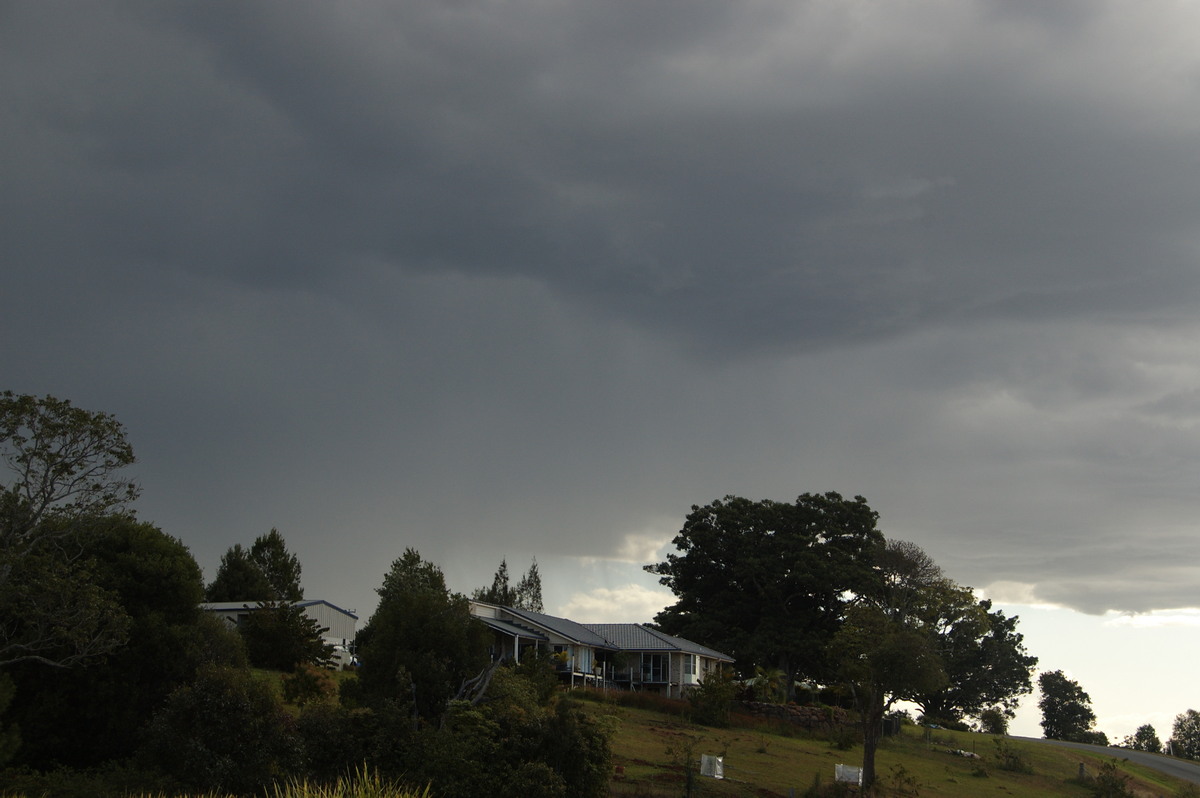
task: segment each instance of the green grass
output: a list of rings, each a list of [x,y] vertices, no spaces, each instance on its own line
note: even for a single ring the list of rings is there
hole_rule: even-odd
[[[826,739],[813,737],[786,726],[736,716],[730,728],[718,729],[691,724],[677,707],[665,714],[657,710],[602,701],[588,703],[589,711],[615,719],[613,796],[646,798],[685,795],[687,777],[684,764],[690,763],[696,772],[701,754],[724,756],[724,781],[694,775],[693,796],[786,796],[792,788],[802,797],[818,776],[826,791],[834,781],[835,764],[861,765],[862,744],[841,751]],[[906,726],[900,736],[884,740],[875,760],[882,795],[918,795],[925,797],[997,796],[1032,798],[1093,795],[1092,789],[1077,780],[1080,762],[1094,775],[1105,761],[1118,760],[1120,772],[1128,776],[1132,796],[1174,796],[1189,788],[1186,783],[1121,760],[1119,748],[1109,757],[1033,742],[1006,740],[1007,746],[1029,765],[1029,773],[1001,769],[993,737],[981,734],[936,730],[927,741],[924,729]],[[952,749],[978,753],[978,759],[953,755]]]

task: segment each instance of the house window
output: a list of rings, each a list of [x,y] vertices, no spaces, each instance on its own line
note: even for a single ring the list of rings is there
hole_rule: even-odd
[[[643,682],[664,682],[668,681],[669,664],[667,655],[661,654],[642,654],[641,669]]]
[[[682,654],[682,683],[687,684],[695,684],[697,681],[697,659],[696,655],[688,654]]]

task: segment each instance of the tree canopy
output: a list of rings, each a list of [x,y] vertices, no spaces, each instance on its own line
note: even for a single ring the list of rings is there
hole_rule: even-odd
[[[1125,748],[1156,753],[1162,753],[1164,747],[1153,725],[1149,724],[1143,724],[1137,728],[1134,734],[1127,736],[1120,745]]]
[[[0,548],[7,552],[26,550],[51,537],[63,537],[73,532],[79,520],[119,513],[138,496],[137,484],[119,475],[120,470],[136,461],[121,424],[111,414],[84,410],[48,395],[42,398],[5,391],[0,394],[0,456],[13,478],[0,493]]]
[[[64,666],[99,657],[125,642],[129,623],[110,594],[96,586],[80,557],[90,527],[97,519],[126,513],[139,488],[119,473],[135,459],[120,422],[107,413],[83,410],[53,396],[37,397],[5,391],[0,394],[0,458],[5,466],[6,480],[0,488],[0,665],[28,662]]]
[[[473,599],[503,606],[540,613],[544,611],[540,573],[535,557],[527,571],[521,578],[515,587],[511,587],[506,560],[502,560],[489,587],[476,589],[472,595]]]
[[[1016,632],[1017,616],[1007,617],[1001,610],[993,610],[990,600],[976,600],[969,590],[947,592],[945,602],[930,621],[935,633],[934,646],[948,678],[944,686],[936,691],[914,695],[912,699],[922,710],[928,720],[960,722],[969,717],[979,718],[986,709],[995,708],[1009,718],[1013,717],[1020,697],[1032,692],[1031,673],[1039,660],[1026,652],[1021,633]]]
[[[153,526],[122,515],[97,519],[89,526],[83,560],[91,585],[112,600],[128,623],[128,642],[85,667],[48,670],[33,663],[14,664],[10,670],[19,685],[12,712],[25,740],[18,757],[22,764],[40,767],[62,764],[89,766],[131,755],[142,728],[170,691],[193,678],[198,667],[205,662],[245,663],[235,637],[198,608],[203,596],[201,570],[183,543]]]
[[[1193,709],[1189,709],[1174,718],[1171,738],[1169,742],[1172,755],[1188,759],[1196,760],[1200,759],[1200,713]]]
[[[673,591],[678,601],[658,614],[654,620],[664,631],[703,643],[733,655],[742,671],[750,671],[755,664],[780,668],[785,674],[790,698],[797,675],[821,679],[834,675],[825,649],[842,623],[849,596],[863,592],[872,577],[870,552],[882,545],[883,537],[876,527],[877,515],[861,496],[849,501],[836,493],[805,494],[791,504],[729,496],[701,507],[693,506],[665,561],[645,567]]]
[[[299,601],[304,598],[300,579],[302,569],[297,556],[288,550],[284,537],[273,527],[270,532],[257,538],[248,550],[236,543],[223,555],[215,577],[206,590],[207,600],[211,602],[229,601],[264,602]]]
[[[1041,694],[1038,704],[1043,716],[1041,723],[1045,738],[1087,743],[1096,741],[1096,736],[1092,729],[1096,718],[1091,706],[1091,698],[1077,682],[1069,678],[1060,669],[1040,674],[1038,684]]]
[[[427,719],[437,718],[445,711],[447,702],[467,677],[476,675],[486,664],[489,634],[485,626],[470,615],[468,599],[447,589],[442,571],[434,564],[424,560],[416,550],[410,548],[394,561],[377,592],[381,599],[375,612],[355,638],[362,662],[358,675],[364,694],[370,702],[412,702],[415,714]]]
[[[948,681],[936,642],[938,618],[945,614],[944,608],[949,602],[962,601],[962,589],[947,579],[932,559],[917,545],[904,541],[891,541],[875,551],[874,579],[867,583],[846,612],[844,623],[830,646],[843,678],[853,686],[862,717],[864,734],[863,785],[869,788],[875,781],[875,758],[883,717],[896,701],[944,689]]]

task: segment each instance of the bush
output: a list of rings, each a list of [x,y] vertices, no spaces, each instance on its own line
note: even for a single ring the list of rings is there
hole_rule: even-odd
[[[997,766],[1002,770],[1026,774],[1032,774],[1033,770],[1032,766],[1023,754],[1015,749],[1006,738],[993,738],[995,749],[994,754],[997,761]]]
[[[1087,782],[1088,787],[1096,798],[1133,798],[1134,794],[1129,786],[1129,776],[1120,771],[1119,764],[1116,760],[1110,760],[1101,764],[1096,775]]]
[[[1003,736],[1007,733],[1009,718],[1000,707],[992,707],[982,711],[979,716],[979,731],[985,734],[996,736]]]
[[[692,709],[694,721],[705,725],[724,727],[729,725],[731,707],[736,688],[731,674],[724,671],[710,672],[706,678],[690,691],[687,697]]]
[[[300,764],[301,746],[293,721],[269,686],[257,680],[246,670],[207,665],[199,671],[194,682],[174,691],[152,721],[142,752],[143,761],[191,789],[251,792],[295,772]]]
[[[328,702],[338,693],[338,687],[333,678],[326,669],[309,664],[302,663],[297,665],[293,673],[284,675],[281,681],[284,700],[303,708],[306,704]]]

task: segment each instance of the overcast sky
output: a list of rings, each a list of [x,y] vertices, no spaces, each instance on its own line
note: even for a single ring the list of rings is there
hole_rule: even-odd
[[[1014,606],[1051,605],[1096,617],[1196,607],[1200,566],[1200,267],[1200,6],[1189,2],[969,0],[716,2],[49,2],[0,3],[0,239],[4,266],[0,388],[64,397],[121,419],[139,456],[140,515],[187,543],[211,579],[221,552],[277,527],[302,558],[307,592],[368,614],[388,563],[410,545],[441,565],[457,590],[484,585],[503,556],[516,576],[537,556],[551,609],[584,620],[646,620],[670,598],[639,566],[663,557],[690,506],[731,494],[788,501],[804,491],[862,494],[880,514],[885,535],[917,541],[955,578]]]

